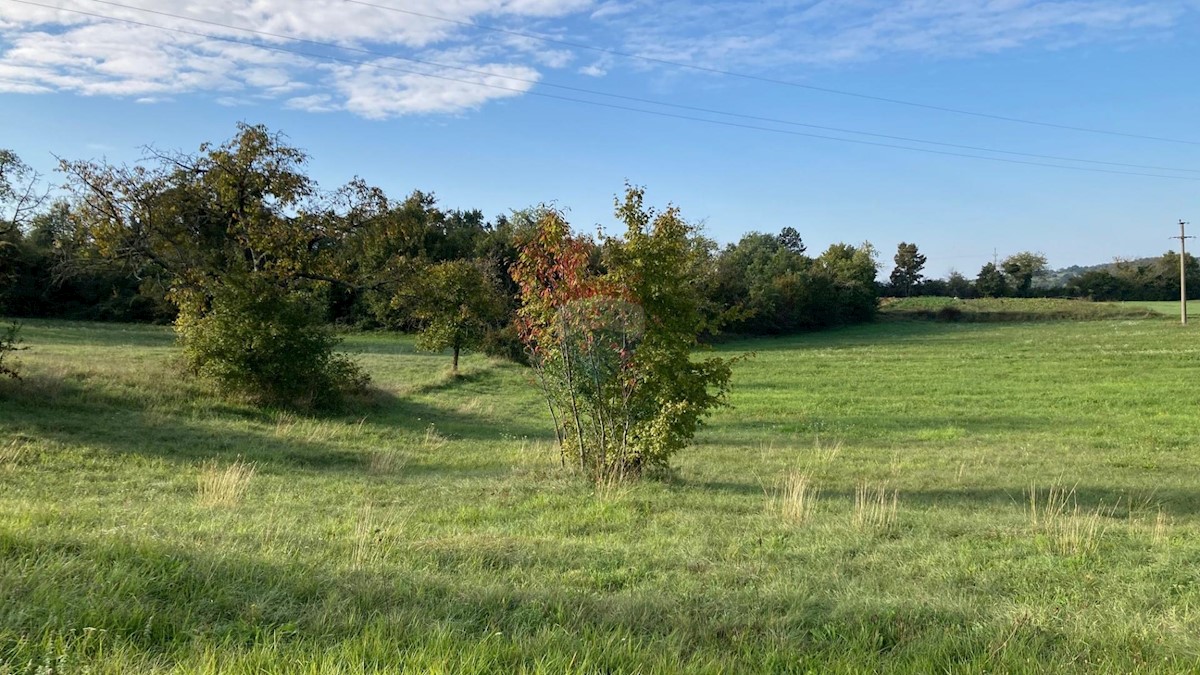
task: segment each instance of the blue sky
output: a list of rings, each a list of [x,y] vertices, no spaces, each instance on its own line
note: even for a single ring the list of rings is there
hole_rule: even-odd
[[[613,228],[611,201],[626,180],[645,185],[654,204],[675,203],[719,242],[735,241],[743,232],[795,226],[813,251],[837,241],[871,241],[881,252],[887,274],[898,241],[915,241],[929,257],[928,272],[936,277],[956,268],[972,277],[994,253],[1041,250],[1055,267],[1158,254],[1170,247],[1178,218],[1200,220],[1200,90],[1200,0],[770,0],[706,3],[659,0],[226,0],[159,2],[146,0],[0,0],[0,144],[51,175],[54,156],[136,162],[145,145],[186,150],[231,136],[236,122],[264,123],[310,153],[312,175],[327,189],[358,175],[398,197],[416,189],[435,192],[445,208],[480,208],[490,216],[547,201],[568,209],[576,229]],[[1009,122],[825,92],[807,86],[1053,124],[1172,139],[1154,140]],[[801,136],[797,132],[1025,161],[1166,176],[1150,177],[998,162]],[[806,127],[802,124],[1045,156],[1160,167],[1146,169],[967,150]],[[767,131],[635,112],[554,98],[564,97],[771,129]],[[646,100],[715,111],[661,107]]]

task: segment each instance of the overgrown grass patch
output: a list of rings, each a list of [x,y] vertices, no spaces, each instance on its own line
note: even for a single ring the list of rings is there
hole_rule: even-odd
[[[1121,319],[1080,322],[888,322],[799,337],[722,344],[728,353],[756,352],[735,371],[732,408],[715,415],[667,480],[597,487],[560,466],[548,417],[524,369],[468,355],[460,378],[443,378],[447,356],[416,353],[407,339],[375,334],[349,336],[347,344],[373,376],[379,394],[357,408],[324,417],[260,409],[216,399],[179,374],[167,329],[27,321],[24,383],[0,381],[0,672],[189,673],[269,672],[642,673],[702,672],[1188,672],[1200,669],[1200,587],[1193,572],[1200,555],[1199,385],[1195,336],[1170,321]],[[240,464],[255,470],[232,506],[202,504],[198,476]]]

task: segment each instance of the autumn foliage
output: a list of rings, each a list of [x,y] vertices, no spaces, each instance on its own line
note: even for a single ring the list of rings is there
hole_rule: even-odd
[[[710,249],[673,206],[659,213],[643,206],[643,190],[631,186],[617,205],[617,215],[627,229],[622,237],[602,237],[600,244],[574,234],[560,212],[545,209],[511,272],[522,293],[517,324],[552,416],[563,457],[595,480],[631,477],[668,468],[670,458],[689,443],[704,418],[725,401],[731,374],[731,360],[712,357],[694,359],[698,334],[706,328],[697,276],[710,257]]]

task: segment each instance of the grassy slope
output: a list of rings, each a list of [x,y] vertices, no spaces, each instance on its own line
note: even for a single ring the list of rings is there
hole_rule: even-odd
[[[29,322],[24,385],[5,385],[0,393],[0,670],[64,672],[238,672],[667,672],[928,670],[1176,671],[1200,669],[1199,515],[1195,364],[1200,350],[1192,333],[1165,320],[1110,320],[1081,323],[885,323],[796,338],[723,345],[722,350],[758,353],[737,370],[734,399],[679,462],[675,480],[593,491],[559,470],[540,403],[518,368],[471,356],[461,381],[444,378],[445,358],[414,354],[408,341],[361,335],[349,341],[385,391],[374,404],[343,417],[315,419],[215,402],[176,372],[169,333],[157,328]],[[198,477],[241,459],[257,467],[243,498],[230,506],[206,505],[198,494]],[[805,523],[780,514],[776,485],[797,470],[821,491]],[[883,526],[855,522],[855,490],[861,485],[899,491],[896,518]],[[1077,500],[1058,517],[1030,516],[1029,490],[1076,487]]]

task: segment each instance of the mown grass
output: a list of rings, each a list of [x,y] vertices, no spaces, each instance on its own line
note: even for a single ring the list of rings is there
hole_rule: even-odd
[[[383,335],[353,336],[349,341],[380,389],[360,408],[327,418],[253,409],[211,397],[202,385],[180,376],[169,332],[161,328],[27,322],[24,383],[0,383],[0,672],[357,672],[1185,672],[1200,669],[1200,499],[1195,335],[1166,319],[994,324],[894,321],[787,339],[735,342],[720,349],[757,354],[736,369],[733,408],[718,413],[667,481],[593,488],[559,467],[544,409],[520,367],[471,356],[458,379],[447,376],[448,357],[415,353],[409,340]]]
[[[937,296],[922,296],[907,298],[884,298],[881,303],[881,316],[892,319],[930,319],[946,321],[1004,321],[1015,322],[1077,320],[1136,319],[1153,317],[1161,313],[1160,308],[1147,306],[1154,303],[1122,303],[1096,302],[1080,299],[1046,298],[985,298],[965,299]]]
[[[1124,305],[1149,309],[1163,315],[1179,318],[1180,312],[1180,304],[1178,300],[1173,301],[1131,301],[1120,303]],[[1187,303],[1189,317],[1200,317],[1200,300],[1193,300],[1189,299]]]

